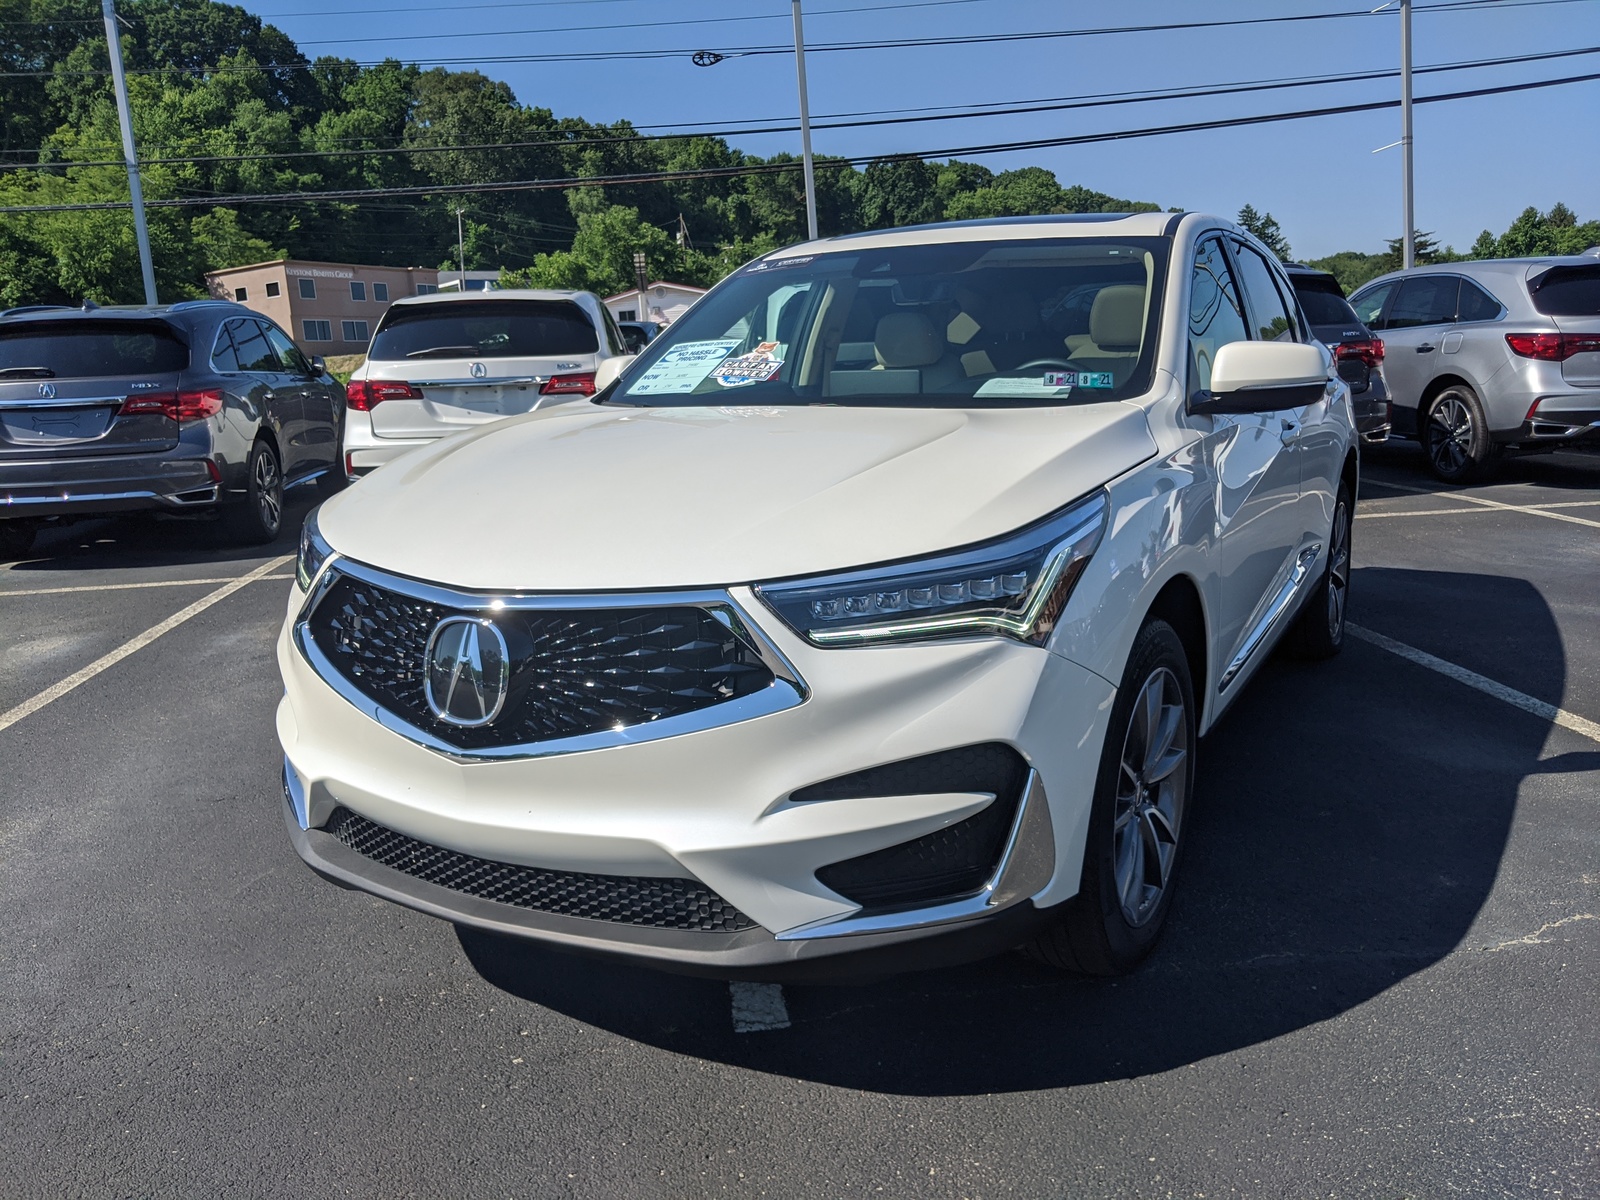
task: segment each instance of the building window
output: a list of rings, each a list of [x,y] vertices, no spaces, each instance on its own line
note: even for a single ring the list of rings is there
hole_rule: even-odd
[[[373,300],[377,302],[388,302],[389,298],[387,283],[375,282],[372,286]]]
[[[234,289],[234,299],[239,302],[243,302],[247,300],[247,287],[238,287]]]
[[[351,301],[366,301],[366,286],[364,282],[351,280],[350,285]]]
[[[299,294],[302,299],[316,299],[317,295],[315,281],[309,278],[300,278],[298,282]]]
[[[265,284],[265,293],[268,298],[275,298],[280,296],[281,288],[278,282],[273,281]]]
[[[624,321],[633,321],[637,320],[636,310],[630,309],[623,309],[618,312],[617,319]]]
[[[420,283],[416,285],[416,295],[426,295],[433,294],[438,292],[438,286],[433,284]]]
[[[330,322],[325,320],[303,320],[302,324],[304,340],[308,342],[326,342],[332,340]]]
[[[343,341],[364,343],[369,340],[368,323],[365,321],[345,320],[342,324]]]

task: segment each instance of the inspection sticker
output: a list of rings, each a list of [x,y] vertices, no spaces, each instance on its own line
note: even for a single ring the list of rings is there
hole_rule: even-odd
[[[1076,385],[1083,388],[1104,389],[1110,389],[1115,386],[1113,372],[1077,372]]]
[[[738,343],[738,338],[683,343],[672,347],[629,388],[629,394],[640,395],[689,393],[704,381]]]
[[[781,346],[777,341],[760,343],[753,351],[735,358],[728,359],[716,367],[713,373],[717,383],[724,387],[740,387],[771,380],[783,366],[782,359],[777,356]]]
[[[1040,376],[1018,377],[999,376],[985,380],[975,392],[975,398],[1003,398],[1036,399],[1063,398],[1070,394],[1073,384],[1074,372],[1048,372]]]

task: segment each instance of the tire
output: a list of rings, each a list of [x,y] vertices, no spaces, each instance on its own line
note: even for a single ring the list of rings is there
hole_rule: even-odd
[[[1342,482],[1336,494],[1335,512],[1329,536],[1329,551],[1322,576],[1300,611],[1294,628],[1285,640],[1288,648],[1295,657],[1310,660],[1324,660],[1339,654],[1344,643],[1349,593],[1353,507],[1348,489]]]
[[[276,539],[281,530],[284,496],[283,474],[276,450],[266,440],[257,440],[251,450],[246,471],[247,486],[245,499],[224,509],[224,527],[229,540],[241,544],[252,545],[269,543]]]
[[[0,561],[13,561],[24,557],[32,547],[37,529],[31,520],[0,520]]]
[[[1094,794],[1079,894],[1061,906],[1058,922],[1023,950],[1047,965],[1082,974],[1105,976],[1125,974],[1137,966],[1154,948],[1170,908],[1193,785],[1196,712],[1187,657],[1177,633],[1164,621],[1151,617],[1137,635],[1112,710]],[[1158,735],[1153,745],[1147,731],[1153,725]]]
[[[1420,433],[1430,470],[1441,481],[1458,484],[1478,481],[1490,476],[1498,463],[1498,447],[1491,438],[1486,417],[1480,401],[1472,390],[1464,385],[1456,385],[1447,388],[1434,397],[1420,423]]]

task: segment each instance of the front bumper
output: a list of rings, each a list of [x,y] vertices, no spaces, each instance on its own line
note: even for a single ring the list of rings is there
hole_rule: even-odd
[[[1042,912],[1077,892],[1090,802],[1114,689],[1105,680],[1046,650],[996,638],[849,650],[818,650],[788,632],[743,588],[728,595],[794,666],[809,688],[805,702],[723,725],[596,749],[512,759],[472,759],[423,745],[365,713],[321,678],[293,637],[298,591],[277,650],[287,692],[278,714],[292,840],[309,865],[330,879],[447,919],[574,950],[706,974],[768,978],[808,974],[885,972],[976,957],[1025,939]],[[979,892],[893,912],[866,910],[820,883],[817,870],[947,829],[986,807],[989,797],[966,792],[795,801],[794,793],[815,783],[923,755],[991,741],[1016,748],[1030,769],[1029,788],[994,874]],[[556,872],[696,882],[755,923],[739,932],[643,928],[612,920],[551,914],[480,896],[364,856],[327,831],[340,808],[418,844],[417,855],[447,854]]]

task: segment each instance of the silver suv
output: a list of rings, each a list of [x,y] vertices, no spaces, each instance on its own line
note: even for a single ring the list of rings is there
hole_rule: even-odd
[[[1381,335],[1386,347],[1384,372],[1393,408],[1393,432],[1422,442],[1432,471],[1443,481],[1460,483],[1489,476],[1502,452],[1524,453],[1577,448],[1600,449],[1600,262],[1589,256],[1459,262],[1418,268],[1381,277],[1358,291],[1350,300],[1362,322]]]

